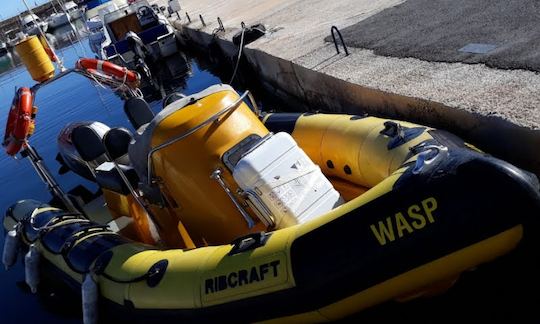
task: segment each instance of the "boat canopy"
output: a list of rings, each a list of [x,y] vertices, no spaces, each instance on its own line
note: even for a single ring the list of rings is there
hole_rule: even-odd
[[[33,14],[30,14],[23,17],[22,22],[23,26],[28,27],[30,27],[34,25],[34,21],[39,23],[41,20],[37,15]]]
[[[76,5],[73,1],[69,1],[64,4],[64,10],[69,11],[69,10],[78,9],[77,3]]]

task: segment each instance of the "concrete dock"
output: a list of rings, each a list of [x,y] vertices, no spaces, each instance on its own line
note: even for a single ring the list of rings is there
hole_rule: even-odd
[[[449,130],[491,153],[540,175],[540,99],[540,46],[537,41],[540,30],[540,6],[533,0],[514,2],[500,0],[492,1],[366,0],[280,0],[266,1],[244,0],[184,0],[182,4],[181,20],[174,22],[189,43],[204,48],[215,41],[229,57],[235,57],[239,48],[232,43],[232,37],[241,30],[241,21],[248,26],[258,23],[265,24],[268,34],[245,47],[244,55],[261,80],[274,94],[291,96],[306,102],[311,109],[353,113],[365,112],[373,115],[407,120]],[[331,26],[337,26],[343,34],[351,55],[337,54],[330,36]],[[218,31],[217,16],[222,20],[226,31]],[[166,0],[154,0],[161,5],[166,5]],[[185,12],[190,15],[192,22],[187,21]],[[203,16],[206,26],[201,23],[199,15]]]

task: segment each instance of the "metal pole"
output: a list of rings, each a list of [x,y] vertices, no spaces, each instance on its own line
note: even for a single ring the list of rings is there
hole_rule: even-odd
[[[80,212],[74,205],[69,197],[61,188],[46,166],[43,160],[36,150],[27,142],[25,142],[25,152],[29,158],[31,163],[38,174],[47,186],[52,195],[60,199],[67,209],[73,212],[79,213]]]

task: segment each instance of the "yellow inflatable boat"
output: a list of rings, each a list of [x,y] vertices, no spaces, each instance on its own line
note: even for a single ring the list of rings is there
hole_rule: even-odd
[[[138,322],[159,321],[219,322],[225,319],[241,322],[271,321],[314,322],[339,319],[391,300],[405,300],[444,291],[465,271],[511,252],[521,242],[529,219],[540,213],[540,191],[537,177],[480,151],[447,132],[401,121],[364,116],[329,114],[274,113],[258,116],[244,101],[248,93],[240,96],[229,86],[219,85],[173,102],[154,117],[140,98],[129,99],[125,110],[137,131],[133,136],[125,129],[111,128],[97,122],[70,124],[58,138],[65,166],[100,185],[102,193],[96,200],[76,203],[77,210],[70,211],[31,200],[17,202],[8,211],[4,220],[9,245],[21,243],[29,250],[26,256],[27,282],[37,288],[40,274],[35,265],[38,260],[82,290],[85,322],[95,321],[98,313],[102,320],[117,317]],[[5,248],[4,263],[11,265],[14,255]]]

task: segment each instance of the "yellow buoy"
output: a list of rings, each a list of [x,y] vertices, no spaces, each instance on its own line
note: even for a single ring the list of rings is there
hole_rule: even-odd
[[[31,36],[18,43],[15,48],[23,63],[34,80],[38,82],[43,82],[52,78],[55,73],[55,69],[48,55],[40,41],[36,36]]]

